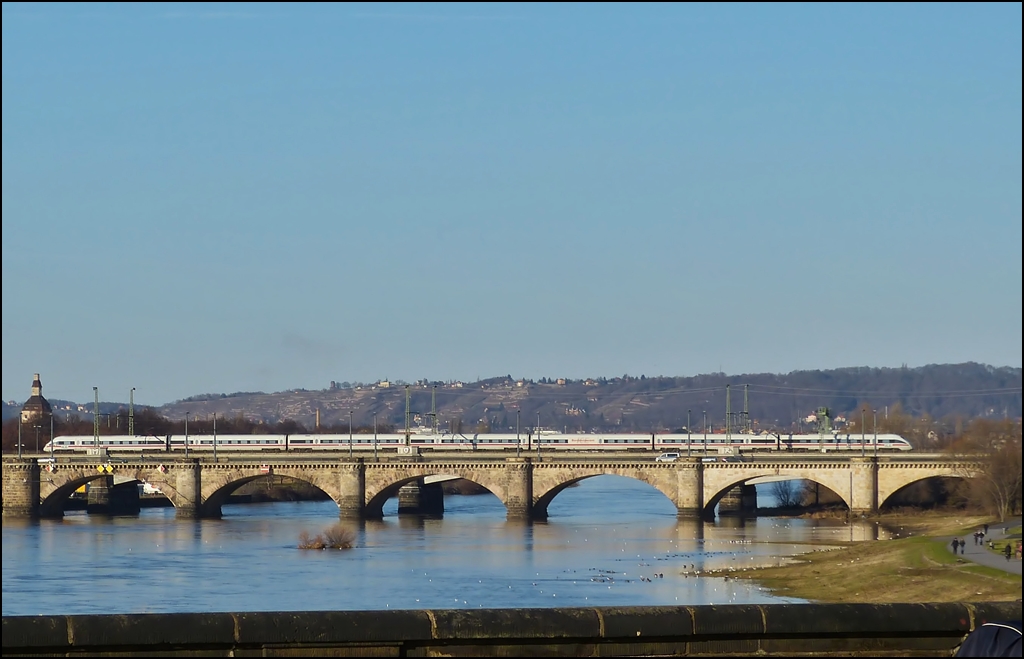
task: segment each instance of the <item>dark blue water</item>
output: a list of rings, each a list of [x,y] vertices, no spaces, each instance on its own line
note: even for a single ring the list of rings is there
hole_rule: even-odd
[[[301,532],[317,533],[337,521],[337,506],[331,502],[224,505],[222,520],[176,521],[173,509],[145,509],[139,517],[106,518],[71,512],[62,520],[4,524],[2,539],[2,615],[138,612],[464,608],[750,603],[785,601],[748,582],[703,576],[683,576],[683,570],[774,564],[808,549],[807,540],[858,539],[873,531],[832,521],[793,519],[721,520],[715,523],[678,522],[673,504],[653,488],[629,479],[603,475],[562,492],[551,505],[547,523],[506,523],[504,506],[493,496],[446,496],[444,519],[398,518],[396,499],[385,506],[385,520],[353,526],[357,546],[347,551],[304,551],[296,548]]]

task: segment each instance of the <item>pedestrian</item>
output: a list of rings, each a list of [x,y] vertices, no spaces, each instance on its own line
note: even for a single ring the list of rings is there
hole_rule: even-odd
[[[983,530],[986,535],[988,532],[989,526],[988,524],[984,524],[983,526]]]
[[[985,622],[968,635],[954,656],[959,657],[1019,657],[1021,653],[1021,621]]]
[[[959,540],[956,538],[954,538],[951,543],[952,550],[954,554],[955,555],[956,555],[959,547]]]
[[[960,538],[960,545],[961,555],[964,555],[966,543],[964,539]]]
[[[1008,542],[1005,546],[1004,554],[1006,559],[1006,561],[1010,561],[1012,552],[1011,544]]]

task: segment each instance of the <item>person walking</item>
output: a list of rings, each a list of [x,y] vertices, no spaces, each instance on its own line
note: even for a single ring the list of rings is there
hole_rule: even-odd
[[[1006,560],[1006,561],[1010,561],[1012,553],[1012,551],[1011,544],[1008,542],[1005,547],[1004,553]]]
[[[956,555],[959,547],[959,540],[956,538],[954,538],[951,543],[952,550],[954,554],[955,555]]]
[[[965,541],[962,537],[959,542],[960,546],[961,555],[965,555],[965,549],[966,543]]]

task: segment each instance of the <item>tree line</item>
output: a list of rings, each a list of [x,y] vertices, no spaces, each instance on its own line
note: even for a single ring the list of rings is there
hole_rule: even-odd
[[[190,435],[212,434],[216,428],[217,434],[261,435],[284,434],[305,434],[313,432],[328,434],[346,434],[350,431],[348,423],[332,423],[311,429],[302,423],[292,420],[284,420],[273,422],[249,419],[240,415],[233,417],[209,417],[182,419],[170,419],[151,409],[143,408],[135,412],[131,420],[127,410],[120,410],[115,413],[99,415],[98,431],[101,436],[127,435],[132,425],[136,435],[164,437],[168,435],[183,435],[187,431]],[[3,453],[16,453],[20,433],[23,452],[32,452],[43,447],[51,439],[51,418],[47,417],[22,425],[19,418],[10,419],[3,423],[0,443]],[[52,418],[52,436],[71,435],[94,435],[93,419],[72,415],[62,418],[55,414]],[[374,432],[372,426],[354,424],[351,431],[356,434],[368,434]],[[394,432],[394,426],[387,424],[378,424],[377,431],[381,433]]]

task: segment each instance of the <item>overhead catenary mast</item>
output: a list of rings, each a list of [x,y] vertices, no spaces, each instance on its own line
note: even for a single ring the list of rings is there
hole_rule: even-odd
[[[725,430],[727,446],[732,447],[732,423],[731,400],[731,385],[726,384],[726,426]]]
[[[410,405],[410,389],[409,385],[405,385],[405,445],[408,446],[412,443],[410,438],[411,434],[410,422],[411,418]]]
[[[752,429],[750,419],[748,403],[748,394],[749,384],[744,384],[744,399],[743,422],[743,432],[749,434]]]
[[[94,436],[94,446],[98,448],[99,446],[99,417],[98,394],[98,387],[94,386],[93,388],[94,392],[94,422],[93,426]]]

